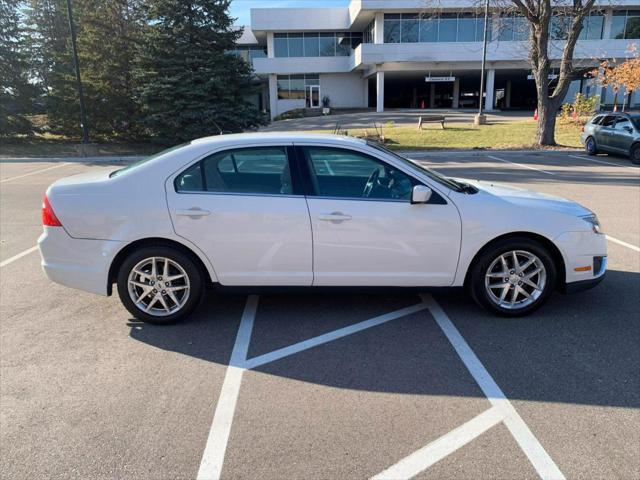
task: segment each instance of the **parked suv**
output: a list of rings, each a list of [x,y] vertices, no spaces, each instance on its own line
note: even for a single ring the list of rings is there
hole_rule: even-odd
[[[594,116],[583,128],[583,132],[581,135],[581,140],[585,147],[586,152],[590,155],[594,155],[600,152],[616,153],[621,154],[628,155],[634,164],[640,164],[640,113],[607,113]]]

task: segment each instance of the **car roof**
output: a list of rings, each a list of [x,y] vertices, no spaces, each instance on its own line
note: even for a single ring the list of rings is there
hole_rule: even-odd
[[[251,133],[229,134],[199,138],[192,141],[191,145],[206,146],[210,145],[213,146],[231,143],[238,145],[254,143],[258,143],[262,141],[269,141],[267,142],[280,141],[289,143],[302,142],[315,142],[337,144],[359,146],[365,145],[366,141],[357,138],[341,135],[314,133],[284,132],[255,132]]]

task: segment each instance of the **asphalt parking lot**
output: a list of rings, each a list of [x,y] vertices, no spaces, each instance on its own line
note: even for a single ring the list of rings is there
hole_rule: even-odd
[[[93,169],[114,169],[114,165],[71,162],[0,162],[0,470],[2,478],[134,478],[146,479],[201,478],[323,479],[364,478],[478,479],[531,478],[640,478],[640,168],[623,158],[563,152],[515,153],[469,153],[409,155],[448,175],[507,183],[573,199],[597,212],[609,237],[609,276],[595,289],[571,296],[555,295],[540,312],[520,320],[496,318],[480,310],[464,293],[354,293],[277,295],[210,295],[188,323],[161,328],[134,321],[115,297],[102,298],[50,283],[41,271],[35,244],[41,231],[39,204],[46,187],[58,178]]]

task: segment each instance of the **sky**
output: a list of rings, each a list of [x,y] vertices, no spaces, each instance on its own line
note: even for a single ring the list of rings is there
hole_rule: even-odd
[[[232,0],[231,5],[231,16],[237,18],[235,25],[250,25],[250,8],[291,8],[295,7],[299,8],[304,7],[341,7],[348,6],[350,0]]]

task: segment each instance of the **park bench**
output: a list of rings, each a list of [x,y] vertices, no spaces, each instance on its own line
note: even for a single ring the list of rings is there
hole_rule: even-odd
[[[420,116],[419,119],[418,125],[418,129],[421,130],[423,129],[423,124],[428,123],[440,123],[443,130],[445,129],[445,117],[441,115],[428,115],[424,116]]]

